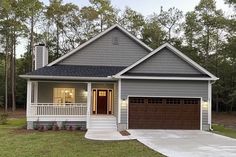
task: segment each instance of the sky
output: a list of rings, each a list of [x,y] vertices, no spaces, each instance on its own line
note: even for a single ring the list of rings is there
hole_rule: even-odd
[[[160,7],[162,6],[164,11],[172,7],[175,7],[184,12],[185,13],[194,10],[194,7],[198,4],[200,0],[111,0],[112,5],[115,7],[120,9],[121,11],[124,10],[126,6],[127,6],[145,16],[151,15],[153,13],[159,13],[160,11]],[[224,4],[224,0],[216,0],[216,5],[218,9],[222,9],[225,13],[227,15],[228,15],[233,11],[229,9],[228,5]],[[88,6],[89,4],[89,0],[63,0],[64,3],[68,3],[70,2],[78,5],[80,8],[84,6]],[[19,45],[17,47],[17,57],[21,57],[20,56],[24,51],[24,49],[26,45],[26,40]],[[40,0],[42,1],[46,4],[48,4],[50,0]]]

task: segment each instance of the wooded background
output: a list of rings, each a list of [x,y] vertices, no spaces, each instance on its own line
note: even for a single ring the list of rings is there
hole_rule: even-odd
[[[84,7],[71,3],[65,3],[61,0],[50,0],[48,5],[43,4],[40,0],[0,0],[0,106],[10,109],[14,111],[16,107],[24,107],[26,103],[26,81],[18,77],[20,74],[24,74],[32,70],[32,54],[35,43],[45,43],[49,50],[49,62],[68,52],[97,34],[116,23],[118,23],[141,40],[154,49],[167,41],[207,69],[216,76],[220,78],[213,86],[213,110],[220,111],[231,111],[236,110],[236,0],[225,0],[226,4],[234,10],[231,15],[225,14],[224,11],[216,8],[216,2],[213,0],[200,0],[195,9],[185,14],[180,10],[174,7],[168,9],[164,9],[160,6],[160,12],[145,17],[140,13],[128,7],[122,11],[118,8],[114,7],[109,0],[89,0],[90,5]],[[27,41],[27,45],[21,57],[16,59],[16,46],[23,43],[21,41]]]

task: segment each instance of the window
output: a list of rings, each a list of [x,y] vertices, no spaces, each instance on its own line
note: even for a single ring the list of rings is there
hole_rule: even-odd
[[[174,98],[168,98],[167,100],[166,98],[166,103],[169,104],[181,104],[181,103],[180,99]]]
[[[75,103],[75,88],[54,88],[53,93],[53,103],[63,104],[70,103]]]
[[[106,96],[106,91],[99,91],[99,96]]]

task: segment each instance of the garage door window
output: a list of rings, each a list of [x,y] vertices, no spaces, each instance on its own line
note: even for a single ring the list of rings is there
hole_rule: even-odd
[[[133,98],[129,101],[132,103],[144,103],[144,98]]]
[[[172,98],[168,98],[167,100],[166,98],[166,103],[169,104],[181,104],[181,100],[180,99]]]
[[[149,98],[148,101],[149,104],[162,104],[163,99],[159,98]]]

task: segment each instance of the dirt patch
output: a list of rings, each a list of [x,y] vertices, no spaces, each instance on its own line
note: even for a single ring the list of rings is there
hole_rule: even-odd
[[[123,136],[129,136],[131,134],[125,130],[124,131],[120,131],[120,134]]]
[[[24,109],[17,109],[16,111],[12,112],[11,109],[8,109],[7,115],[8,113],[8,118],[25,118],[26,116],[26,110]],[[4,113],[4,110],[2,109],[0,109],[0,113]]]
[[[217,113],[213,112],[212,118],[212,122],[215,124],[219,124],[229,128],[236,129],[236,112],[228,113]]]

